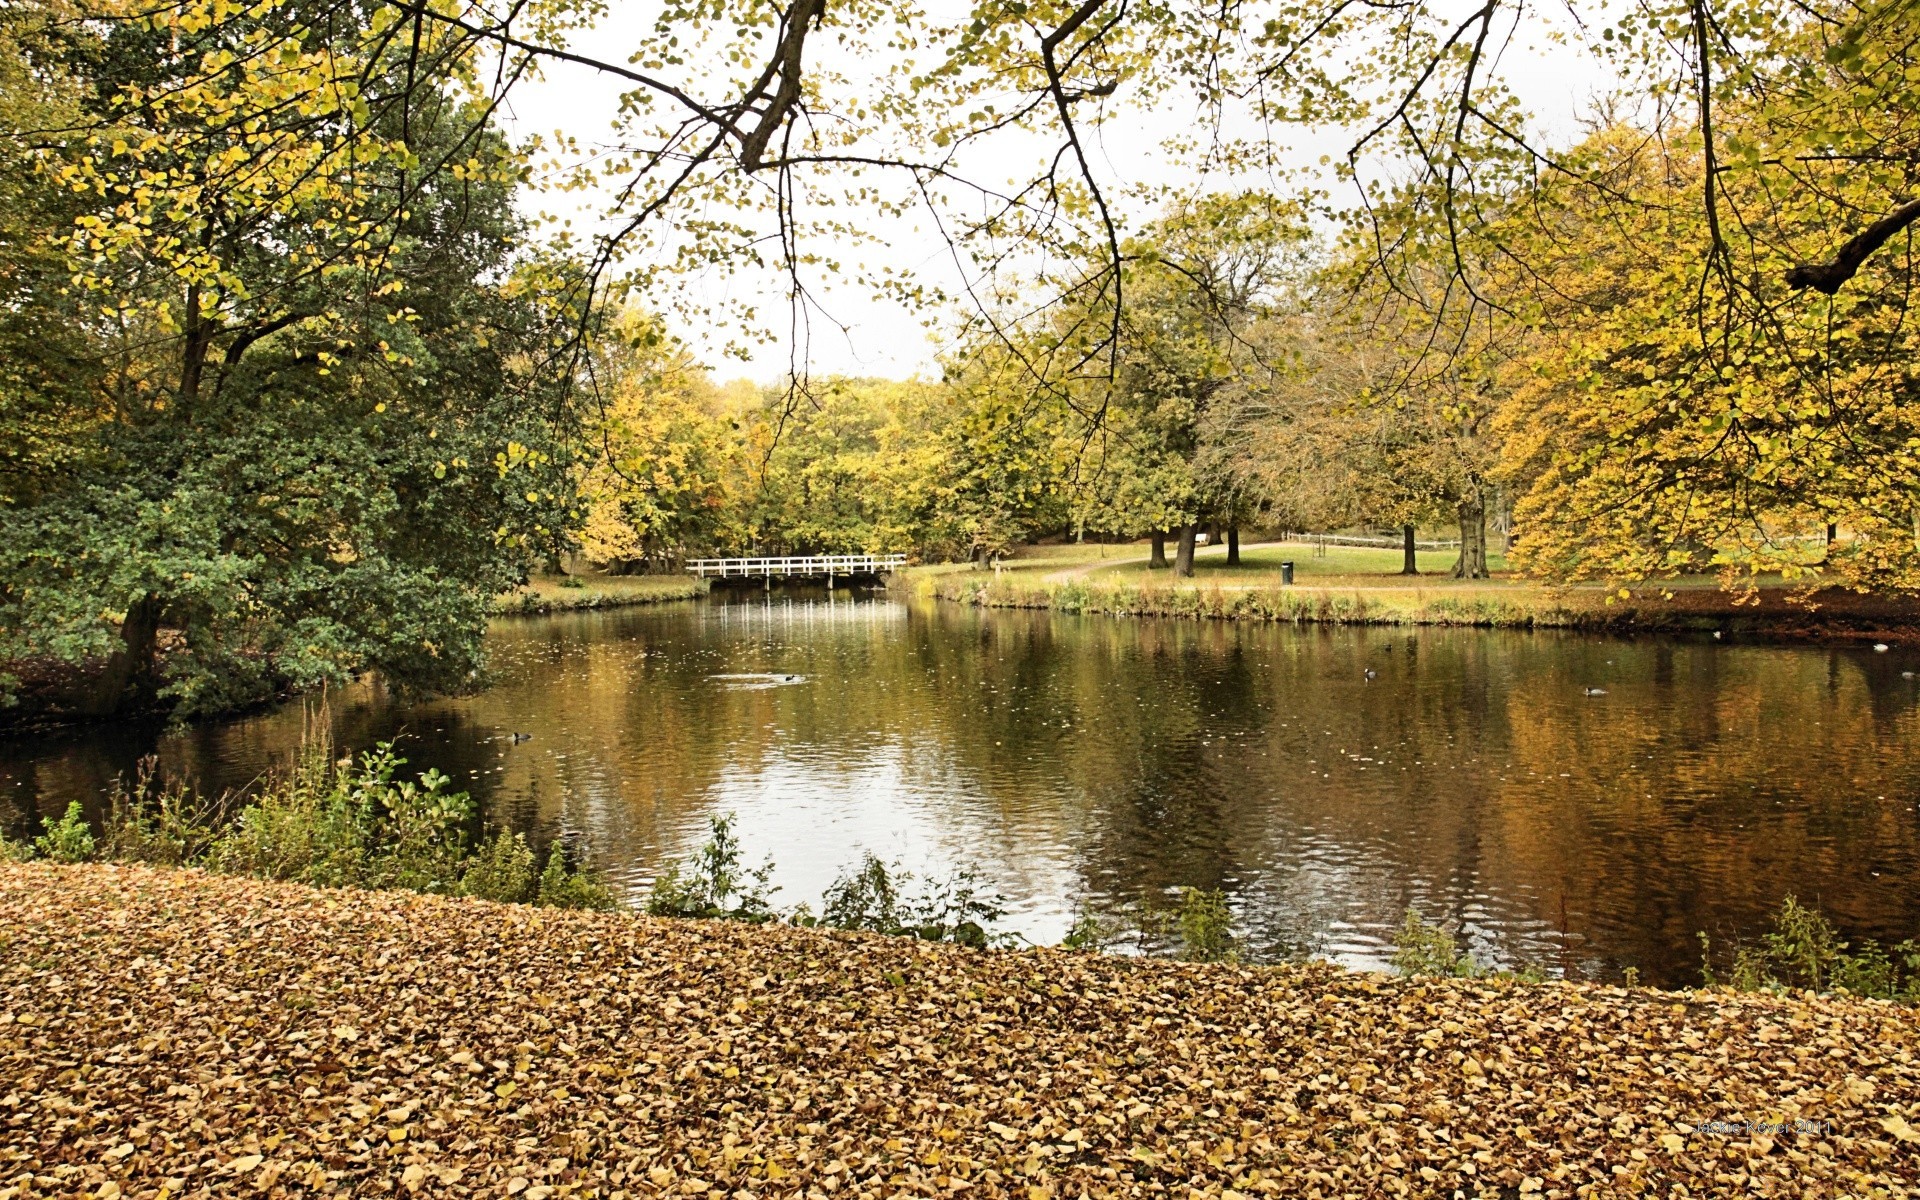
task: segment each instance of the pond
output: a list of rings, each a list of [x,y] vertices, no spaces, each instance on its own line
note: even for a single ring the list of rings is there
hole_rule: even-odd
[[[324,717],[343,749],[398,737],[413,769],[439,767],[476,796],[489,820],[584,846],[624,894],[640,900],[661,864],[700,845],[711,815],[733,813],[750,859],[773,858],[780,904],[810,903],[866,850],[927,878],[968,867],[1006,897],[1005,928],[1050,943],[1082,912],[1131,913],[1188,886],[1225,891],[1253,954],[1381,966],[1405,909],[1457,925],[1482,961],[1536,964],[1555,974],[1680,985],[1698,981],[1698,933],[1751,938],[1787,892],[1819,906],[1849,934],[1899,940],[1920,930],[1920,688],[1906,652],[1476,630],[1300,627],[1007,612],[817,591],[743,594],[663,607],[503,620],[491,632],[496,682],[478,695],[403,706],[370,685],[332,696]],[[204,788],[239,787],[288,759],[315,718],[310,704],[179,732],[135,725],[68,730],[0,741],[0,818],[14,829],[77,798],[90,805],[144,754]]]

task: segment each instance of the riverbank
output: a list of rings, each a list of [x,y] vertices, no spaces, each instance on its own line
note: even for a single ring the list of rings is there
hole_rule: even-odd
[[[495,614],[541,614],[566,611],[636,606],[699,598],[707,594],[709,583],[705,579],[674,575],[648,575],[644,576],[535,576],[525,587],[498,597],[494,605]]]
[[[1338,548],[1320,560],[1310,557],[1311,547],[1276,545],[1249,549],[1242,564],[1228,568],[1220,551],[1197,558],[1193,581],[1175,581],[1167,570],[1147,572],[1143,561],[1123,556],[1128,547],[1044,547],[993,574],[979,569],[929,570],[909,583],[943,600],[982,607],[1049,610],[1070,613],[1327,624],[1569,629],[1614,632],[1697,632],[1795,640],[1920,641],[1920,599],[1829,590],[1817,593],[1770,582],[1749,595],[1727,592],[1713,579],[1686,579],[1660,587],[1617,589],[1589,585],[1552,587],[1518,579],[1456,580],[1436,572],[1423,552],[1421,576],[1387,574],[1387,552]],[[1282,584],[1277,563],[1295,554],[1295,583]]]
[[[1868,1001],[1469,981],[1402,981],[1321,966],[1266,968],[1171,963],[1054,952],[977,952],[898,938],[540,909],[385,892],[344,892],[141,868],[4,865],[0,881],[0,1101],[11,1114],[0,1154],[2,1194],[125,1196],[331,1192],[466,1196],[1012,1196],[1023,1200],[1134,1196],[1913,1196],[1920,1183],[1920,1042],[1909,1009]]]

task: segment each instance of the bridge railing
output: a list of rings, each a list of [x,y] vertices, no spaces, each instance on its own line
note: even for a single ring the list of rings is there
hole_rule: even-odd
[[[896,571],[906,566],[906,554],[888,555],[843,555],[697,559],[687,561],[686,570],[695,576],[713,578],[742,577],[791,577],[877,575]]]

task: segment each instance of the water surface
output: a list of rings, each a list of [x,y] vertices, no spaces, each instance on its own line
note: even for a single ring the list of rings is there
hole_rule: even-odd
[[[1697,932],[1750,937],[1787,891],[1819,905],[1849,933],[1897,940],[1920,931],[1920,690],[1904,653],[1476,630],[1338,629],[984,611],[815,592],[502,621],[491,632],[496,684],[476,696],[403,706],[370,685],[332,696],[326,717],[343,747],[399,736],[414,768],[438,767],[478,797],[489,820],[586,846],[624,892],[640,897],[663,862],[698,845],[710,814],[733,812],[751,858],[773,857],[780,903],[810,901],[865,849],[931,876],[970,866],[1008,897],[1008,929],[1055,941],[1081,909],[1121,913],[1188,886],[1225,889],[1255,953],[1378,965],[1405,909],[1459,924],[1481,958],[1579,976],[1685,984],[1698,979]],[[296,706],[178,733],[131,725],[0,741],[0,817],[16,830],[78,798],[90,805],[144,753],[205,788],[240,786],[286,761],[313,715]]]

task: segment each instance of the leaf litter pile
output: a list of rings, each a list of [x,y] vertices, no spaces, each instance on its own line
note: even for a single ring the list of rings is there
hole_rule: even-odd
[[[140,868],[8,865],[0,880],[0,1197],[258,1195],[758,1197],[1011,1196],[1021,1200],[1122,1196],[1909,1196],[1920,1192],[1920,1041],[1913,1010],[1881,1002],[1462,981],[1405,981],[1322,966],[1282,968],[1184,964],[1054,952],[979,952],[899,938],[553,910],[403,894],[338,891]]]

